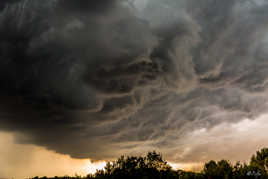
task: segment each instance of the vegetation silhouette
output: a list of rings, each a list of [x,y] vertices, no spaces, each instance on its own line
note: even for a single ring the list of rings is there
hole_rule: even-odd
[[[251,157],[250,164],[237,162],[237,163],[233,165],[229,161],[225,160],[221,160],[217,162],[212,160],[204,164],[203,170],[200,172],[191,172],[180,170],[176,170],[172,169],[170,165],[163,159],[162,155],[154,151],[148,153],[145,157],[139,156],[140,157],[132,156],[122,156],[115,161],[107,163],[104,169],[98,171],[94,174],[90,174],[84,177],[79,176],[71,177],[67,176],[61,177],[55,177],[51,178],[45,177],[35,177],[31,179],[268,179],[268,148],[263,148]]]

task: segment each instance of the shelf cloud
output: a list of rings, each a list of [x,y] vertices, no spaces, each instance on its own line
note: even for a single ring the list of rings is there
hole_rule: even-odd
[[[122,0],[49,0],[45,2],[40,0],[5,0],[0,3],[0,130],[21,133],[25,137],[17,137],[17,142],[39,145],[63,154],[68,154],[76,158],[84,158],[89,157],[95,160],[101,160],[117,157],[123,153],[132,154],[155,149],[168,153],[169,149],[178,149],[185,136],[195,130],[208,129],[224,123],[236,123],[246,118],[253,120],[267,111],[268,60],[267,62],[268,37],[267,30],[268,2],[260,0],[200,0],[136,0],[132,1]]]

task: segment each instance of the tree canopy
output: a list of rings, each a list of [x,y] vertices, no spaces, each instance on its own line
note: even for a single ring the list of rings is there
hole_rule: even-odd
[[[215,161],[212,160],[204,164],[203,170],[200,172],[192,172],[180,170],[174,170],[163,158],[161,154],[154,151],[152,152],[148,152],[146,156],[122,156],[116,160],[111,162],[107,162],[105,168],[101,170],[97,170],[96,174],[90,174],[85,177],[76,176],[72,177],[64,176],[66,177],[56,177],[52,178],[42,177],[43,178],[36,177],[32,179],[268,179],[268,148],[263,148],[251,157],[250,164],[237,162],[234,166],[230,161],[225,160]]]

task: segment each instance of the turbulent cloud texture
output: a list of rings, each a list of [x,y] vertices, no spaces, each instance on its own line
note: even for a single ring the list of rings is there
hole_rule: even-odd
[[[192,131],[204,128],[209,129],[224,122],[235,123],[245,118],[253,119],[266,111],[268,100],[266,96],[268,77],[268,63],[267,59],[268,39],[267,28],[268,2],[260,0],[148,0],[144,1],[140,0],[129,1],[125,0],[48,0],[44,2],[40,0],[9,0],[0,2],[0,129],[23,133],[25,137],[17,137],[18,143],[30,143],[46,147],[60,153],[67,154],[77,158],[90,157],[97,160],[113,158],[124,153],[138,153],[152,149],[156,149],[168,154],[172,160],[178,160],[167,151],[175,152],[183,141],[183,137]]]

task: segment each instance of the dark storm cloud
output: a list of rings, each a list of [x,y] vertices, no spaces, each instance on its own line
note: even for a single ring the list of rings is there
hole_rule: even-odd
[[[105,0],[101,1],[69,0],[51,0],[44,2],[37,0],[27,0],[15,2],[7,1],[1,3],[0,26],[0,97],[0,129],[24,133],[28,138],[16,138],[21,143],[31,143],[43,146],[61,153],[69,154],[75,157],[90,157],[94,159],[105,159],[117,156],[123,153],[135,153],[157,148],[163,152],[178,148],[183,141],[183,136],[196,129],[213,127],[223,122],[236,122],[244,118],[254,118],[266,110],[267,97],[266,95],[268,71],[266,58],[268,45],[267,24],[267,2],[254,0],[242,1],[227,0],[183,1],[168,0],[127,1]]]
[[[6,6],[11,4],[14,3],[18,2],[20,0],[2,0],[0,3],[0,8],[1,10],[6,7]]]

